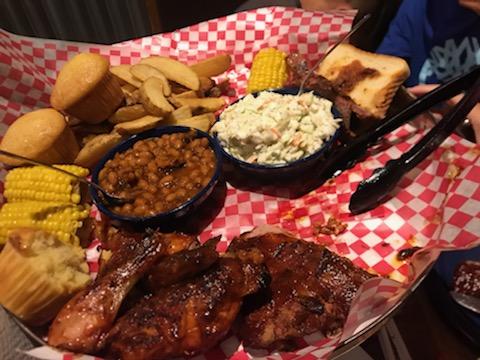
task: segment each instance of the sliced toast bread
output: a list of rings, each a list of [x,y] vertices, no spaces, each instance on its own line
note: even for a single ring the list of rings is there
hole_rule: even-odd
[[[372,53],[361,50],[349,44],[341,44],[328,56],[324,60],[316,72],[326,78],[333,83],[336,90],[345,95],[350,97],[354,103],[371,114],[371,117],[380,119],[384,117],[397,90],[410,74],[408,64],[402,59],[397,57]]]

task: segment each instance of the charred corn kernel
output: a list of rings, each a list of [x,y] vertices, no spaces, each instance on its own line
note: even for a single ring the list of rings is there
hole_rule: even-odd
[[[283,52],[273,48],[267,48],[259,51],[255,56],[252,64],[250,76],[248,81],[247,90],[248,93],[269,89],[283,87],[287,79],[287,75],[286,54]]]
[[[80,192],[80,187],[77,181],[72,177],[41,166],[36,166],[27,168],[17,168],[10,171],[6,177],[4,195],[9,202],[30,201],[45,201],[67,203],[79,204],[81,199]],[[57,167],[70,172],[78,176],[88,176],[88,170],[74,165],[55,165]]]
[[[57,235],[59,239],[65,243],[77,246],[79,245],[79,239],[75,232],[83,225],[83,221],[89,216],[89,207],[71,204],[54,202],[24,201],[24,202],[5,203],[0,211],[0,244],[4,244],[8,236],[9,231],[18,228],[29,228],[47,231]]]

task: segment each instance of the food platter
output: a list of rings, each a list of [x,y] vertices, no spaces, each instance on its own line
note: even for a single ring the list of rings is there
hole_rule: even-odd
[[[361,344],[376,333],[398,312],[405,301],[408,297],[420,284],[432,269],[433,265],[431,265],[422,273],[412,285],[408,292],[407,292],[397,301],[396,305],[386,312],[379,318],[354,335],[343,341],[337,346],[330,356],[331,359],[339,358]],[[24,324],[17,318],[13,315],[9,314],[17,325],[34,344],[38,346],[46,346],[45,341],[32,331],[29,327]]]
[[[229,356],[246,356],[274,358],[295,357],[309,354],[315,358],[339,355],[362,342],[392,316],[408,295],[423,279],[441,247],[465,247],[476,243],[474,215],[460,226],[455,217],[463,206],[473,206],[480,182],[478,178],[479,156],[470,143],[455,137],[450,138],[431,158],[410,174],[387,204],[369,213],[353,217],[348,214],[348,198],[358,182],[376,168],[414,144],[421,134],[411,127],[403,127],[390,136],[385,144],[387,151],[376,154],[330,181],[299,196],[294,186],[264,186],[255,188],[246,183],[242,186],[230,179],[224,186],[223,203],[198,235],[201,242],[218,235],[224,235],[217,248],[224,252],[233,238],[260,225],[274,225],[290,232],[295,236],[326,246],[335,253],[350,258],[354,265],[384,278],[373,278],[352,304],[351,315],[346,321],[342,336],[324,340],[317,335],[304,339],[304,346],[289,354],[284,353],[246,352],[235,348],[233,352],[220,350],[200,356],[218,359]],[[312,62],[342,33],[348,30],[352,17],[347,13],[311,13],[293,9],[269,8],[234,15],[204,23],[173,33],[122,43],[112,47],[29,39],[2,32],[0,41],[9,56],[8,81],[1,86],[6,95],[4,104],[4,130],[18,117],[34,108],[47,106],[48,95],[59,71],[67,59],[80,52],[99,53],[107,57],[113,66],[133,64],[153,54],[176,58],[188,64],[194,64],[218,54],[217,47],[220,42],[231,53],[232,65],[227,72],[216,80],[220,83],[227,76],[236,94],[224,100],[231,102],[244,95],[251,62],[260,48],[275,47],[286,52],[298,52]],[[348,226],[346,232],[334,236],[315,233],[315,229],[327,221],[329,217],[337,218]],[[410,261],[400,261],[395,258],[398,250],[413,246],[426,247]],[[90,250],[90,262],[98,270],[97,253],[95,247]],[[134,129],[144,130],[145,120],[151,126],[149,117],[134,125]],[[161,103],[151,105],[149,112],[164,111]],[[48,353],[48,348],[35,349],[37,356]],[[231,347],[236,341],[229,338],[225,341]],[[132,127],[123,127],[123,131],[131,131]],[[455,176],[447,175],[457,168]],[[387,142],[399,138],[405,141]],[[438,207],[443,207],[444,212],[437,212]],[[46,81],[40,83],[34,80],[38,78]]]

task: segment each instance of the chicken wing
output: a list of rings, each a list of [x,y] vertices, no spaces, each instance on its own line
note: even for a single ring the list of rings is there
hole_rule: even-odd
[[[137,281],[151,268],[163,253],[162,234],[158,233],[148,234],[142,238],[127,242],[113,252],[112,258],[108,261],[108,265],[94,283],[78,293],[65,305],[54,320],[49,330],[48,339],[48,345],[71,351],[83,353],[93,353],[99,350],[103,344],[104,337],[111,328],[124,298]]]
[[[166,256],[188,249],[192,249],[198,247],[200,244],[195,236],[181,233],[166,233],[162,235],[162,241],[165,245],[162,250]],[[129,232],[112,227],[110,227],[106,232],[106,237],[105,235],[103,244],[107,250],[115,251],[132,242],[137,242],[143,237],[143,233],[137,233]]]
[[[242,312],[245,313],[240,322],[238,333],[246,345],[256,348],[279,349],[287,350],[296,347],[296,340],[319,330],[328,335],[340,331],[345,321],[352,301],[360,285],[373,276],[355,266],[349,259],[338,256],[322,246],[277,233],[269,233],[264,235],[249,238],[243,237],[234,239],[229,248],[229,252],[244,254],[250,252],[262,252],[271,278],[271,282],[268,290],[253,296],[246,300]]]
[[[147,281],[149,288],[153,291],[178,282],[191,278],[197,274],[207,269],[217,261],[218,255],[216,248],[221,236],[219,236],[209,240],[200,247],[190,250],[184,250],[169,256],[162,258],[152,269],[147,276]]]
[[[107,358],[111,359],[138,360],[153,359],[158,360],[194,354],[209,349],[227,334],[237,315],[241,306],[243,297],[252,291],[256,290],[264,284],[265,268],[261,265],[253,264],[243,264],[237,257],[223,257],[217,263],[204,274],[190,281],[168,287],[157,294],[144,300],[132,309],[123,317],[119,319],[107,338]]]

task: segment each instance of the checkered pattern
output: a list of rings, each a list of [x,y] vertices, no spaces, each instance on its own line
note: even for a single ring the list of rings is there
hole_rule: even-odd
[[[358,266],[389,278],[376,278],[365,283],[355,300],[342,335],[329,340],[316,333],[303,339],[304,348],[292,353],[271,354],[243,348],[238,339],[232,336],[198,359],[215,360],[230,358],[241,360],[254,358],[271,359],[322,359],[328,356],[340,342],[372,324],[396,304],[414,280],[438,255],[440,248],[459,248],[478,244],[480,192],[480,149],[456,137],[451,137],[431,156],[404,178],[388,202],[369,213],[353,216],[348,212],[349,197],[358,183],[375,169],[403,153],[423,135],[407,126],[390,135],[381,146],[383,150],[315,190],[301,197],[294,197],[295,188],[266,188],[256,192],[239,190],[228,184],[224,207],[201,235],[201,241],[218,234],[224,235],[219,249],[224,251],[233,237],[256,226],[267,224],[279,226],[305,239],[326,245],[335,252],[348,257]],[[111,46],[104,46],[24,38],[0,31],[0,40],[2,63],[0,70],[0,135],[4,133],[9,124],[19,115],[36,107],[47,106],[52,85],[56,75],[67,59],[80,51],[96,52],[107,56],[113,65],[134,63],[151,54],[173,56],[190,63],[218,53],[227,52],[233,55],[233,64],[226,76],[232,79],[238,96],[244,94],[246,81],[253,56],[261,48],[273,46],[288,52],[297,51],[313,62],[351,26],[352,13],[312,13],[297,9],[267,8],[237,14],[206,22],[171,33],[129,41]],[[324,223],[332,215],[348,224],[347,232],[335,237],[314,235],[314,225]],[[417,253],[410,263],[398,261],[395,256],[400,248],[422,245],[426,250]],[[39,348],[30,353],[37,358],[70,359],[71,355],[60,355],[45,348]],[[88,251],[89,264],[93,275],[98,269],[98,243],[93,243]],[[455,179],[451,176],[457,169],[461,172]]]

